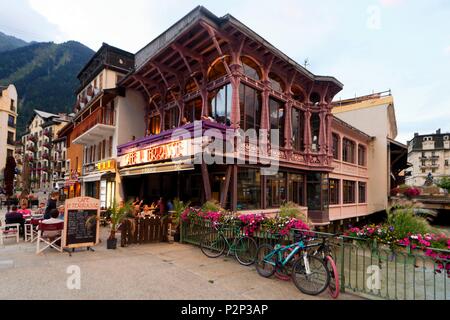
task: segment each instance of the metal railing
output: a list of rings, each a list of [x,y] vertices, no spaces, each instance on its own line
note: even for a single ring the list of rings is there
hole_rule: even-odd
[[[334,253],[333,256],[340,274],[341,292],[349,292],[369,298],[392,300],[445,300],[450,299],[450,274],[445,270],[450,267],[450,260],[446,258],[436,259],[426,255],[424,251],[419,249],[414,249],[410,246],[397,246],[393,247],[365,239],[314,231],[315,237],[327,237]],[[199,245],[203,235],[211,231],[210,223],[206,221],[193,223],[181,223],[180,242]],[[293,241],[292,233],[281,237],[277,237],[267,232],[257,232],[253,236],[259,246],[264,243],[289,243]],[[233,228],[225,228],[225,236],[231,238],[237,236]],[[434,252],[450,257],[450,250],[433,249]]]

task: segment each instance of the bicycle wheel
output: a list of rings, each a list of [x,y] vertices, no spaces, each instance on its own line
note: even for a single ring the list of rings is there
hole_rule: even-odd
[[[328,288],[329,289],[329,293],[332,298],[337,299],[340,291],[339,276],[335,263],[331,256],[327,255],[329,256],[326,256],[326,265],[330,276],[330,280]]]
[[[259,275],[260,275],[267,278],[272,276],[275,272],[276,269],[275,265],[277,258],[275,254],[271,257],[270,256],[270,260],[267,260],[266,256],[268,255],[274,250],[272,246],[268,244],[263,244],[258,248],[257,253],[256,265],[256,269]],[[272,262],[273,264],[269,263]]]
[[[256,259],[257,251],[257,246],[256,242],[253,238],[246,236],[242,236],[244,237],[240,237],[236,243],[235,250],[234,249],[236,258],[240,264],[247,266],[248,266],[254,263]]]
[[[330,276],[326,266],[323,260],[311,255],[307,255],[307,262],[309,266],[309,275],[306,271],[305,260],[303,256],[296,260],[293,266],[292,273],[292,279],[297,288],[302,292],[309,295],[317,295],[323,292],[327,287],[329,283],[329,278]]]
[[[216,232],[210,232],[204,236],[200,244],[201,251],[208,257],[212,258],[216,258],[222,255],[224,252],[226,248],[227,244],[225,239],[223,235],[219,234]]]

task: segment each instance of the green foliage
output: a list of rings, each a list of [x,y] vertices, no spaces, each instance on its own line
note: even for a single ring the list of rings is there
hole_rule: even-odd
[[[281,204],[279,216],[283,218],[293,218],[300,219],[304,221],[306,221],[305,215],[304,214],[299,206],[295,203],[291,202],[288,202],[282,205]]]
[[[450,192],[450,176],[446,176],[439,179],[439,180],[436,184],[437,186]]]
[[[48,43],[35,43],[19,48],[0,53],[0,85],[7,85],[14,82],[19,96],[19,115],[17,122],[18,137],[25,132],[27,123],[33,115],[34,109],[55,113],[62,112],[71,112],[75,101],[74,93],[79,85],[77,75],[95,52],[78,42],[70,41],[62,44]]]
[[[227,211],[225,209],[221,207],[219,202],[215,200],[211,200],[206,202],[205,202],[202,207],[202,211],[205,212],[223,212]]]
[[[175,198],[173,202],[174,207],[174,211],[175,213],[172,220],[175,225],[178,225],[179,223],[181,214],[185,211],[185,209],[189,207],[190,203],[190,202],[185,203],[178,198]]]
[[[398,205],[394,208],[388,209],[388,215],[386,223],[388,226],[392,226],[396,238],[401,239],[406,237],[410,234],[425,234],[430,232],[431,228],[428,222],[424,218],[416,216],[414,212],[414,208],[411,206],[402,206],[404,207]]]
[[[118,228],[119,224],[129,217],[129,215],[133,210],[133,204],[131,200],[127,202],[122,206],[123,207],[119,206],[117,202],[115,202],[110,210],[110,215],[109,217],[111,224],[110,223],[111,231],[109,239],[113,239],[115,238],[115,234],[118,230]]]

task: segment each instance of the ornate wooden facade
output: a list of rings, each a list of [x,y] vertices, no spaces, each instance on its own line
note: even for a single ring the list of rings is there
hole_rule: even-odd
[[[228,128],[239,129],[280,129],[279,149],[277,153],[282,168],[321,173],[331,172],[333,158],[331,128],[332,121],[331,100],[344,86],[333,77],[315,75],[288,57],[229,14],[220,19],[202,7],[197,7],[165,32],[146,46],[135,55],[135,68],[118,85],[129,90],[140,91],[147,102],[145,118],[146,128],[143,138],[118,147],[119,156],[127,149],[137,149],[148,140],[154,141],[157,136],[165,137],[164,132],[196,120],[212,119]],[[225,190],[221,190],[221,202],[225,204],[229,186],[232,200],[231,208],[236,209],[237,189],[237,165],[229,166],[226,172]],[[210,199],[208,172],[206,166],[201,166],[206,197]],[[254,153],[252,145],[247,143],[244,148],[246,155]],[[262,192],[262,208],[266,207],[265,192]],[[264,178],[261,183],[261,191],[266,187]]]

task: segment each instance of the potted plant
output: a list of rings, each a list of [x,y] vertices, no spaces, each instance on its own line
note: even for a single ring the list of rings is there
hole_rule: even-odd
[[[132,212],[132,201],[129,201],[120,206],[118,203],[114,203],[109,213],[110,213],[109,217],[110,223],[110,234],[107,240],[107,249],[117,249],[117,242],[116,233],[118,230],[121,223],[129,217],[130,212]]]
[[[177,198],[175,198],[173,203],[174,205],[174,214],[172,219],[172,223],[176,226],[175,228],[174,241],[179,242],[180,240],[180,219],[181,215],[186,209],[190,204],[190,202],[189,202],[185,204],[184,202]]]

